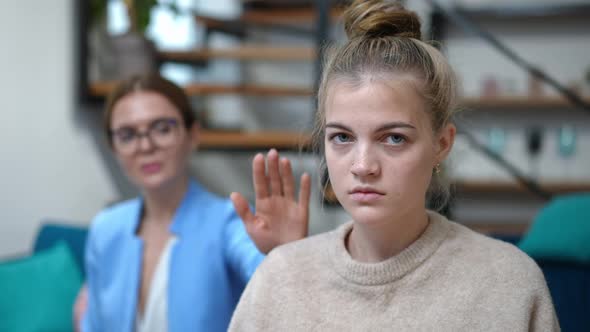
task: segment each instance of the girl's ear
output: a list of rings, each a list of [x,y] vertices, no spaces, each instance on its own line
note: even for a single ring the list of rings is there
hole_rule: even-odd
[[[450,123],[441,129],[438,135],[437,140],[436,162],[439,163],[443,162],[447,157],[451,150],[454,143],[456,133],[456,129],[455,125]]]

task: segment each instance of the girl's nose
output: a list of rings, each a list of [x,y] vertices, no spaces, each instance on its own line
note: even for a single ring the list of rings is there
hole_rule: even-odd
[[[351,167],[351,172],[355,175],[360,177],[375,176],[379,174],[380,168],[377,156],[368,146],[361,146],[359,145],[356,151]]]

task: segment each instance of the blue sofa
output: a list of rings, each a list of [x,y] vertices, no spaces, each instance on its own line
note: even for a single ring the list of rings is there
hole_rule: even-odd
[[[83,277],[85,276],[84,261],[84,251],[88,230],[86,227],[75,226],[49,220],[43,223],[36,237],[33,248],[33,252],[36,253],[50,248],[60,241],[65,241],[72,253]]]
[[[87,231],[84,227],[73,226],[47,221],[40,229],[34,242],[33,251],[29,254],[11,258],[0,261],[0,331],[23,332],[43,331],[48,332],[64,332],[73,331],[73,317],[72,310],[75,299],[84,279],[83,257]]]

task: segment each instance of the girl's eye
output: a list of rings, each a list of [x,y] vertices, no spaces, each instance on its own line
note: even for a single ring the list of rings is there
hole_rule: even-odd
[[[406,141],[406,139],[402,136],[397,134],[394,134],[387,136],[386,141],[387,143],[397,145],[402,143]]]
[[[351,141],[351,139],[350,135],[343,133],[339,133],[331,136],[331,140],[337,143],[346,143]]]

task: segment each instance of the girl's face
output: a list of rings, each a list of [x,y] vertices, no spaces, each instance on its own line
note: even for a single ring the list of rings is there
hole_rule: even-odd
[[[359,86],[336,81],[329,87],[326,104],[325,157],[332,187],[339,201],[355,222],[376,224],[389,222],[393,219],[404,217],[425,207],[425,195],[431,179],[433,168],[446,157],[453,143],[455,128],[450,124],[438,134],[433,133],[431,122],[421,98],[409,80],[401,80],[386,84],[377,80],[369,80]]]
[[[110,125],[112,136],[113,148],[119,162],[129,178],[143,190],[158,190],[177,183],[187,175],[187,164],[191,154],[196,145],[197,125],[190,130],[186,129],[180,113],[172,103],[159,93],[142,91],[129,94],[119,100],[113,108]]]

